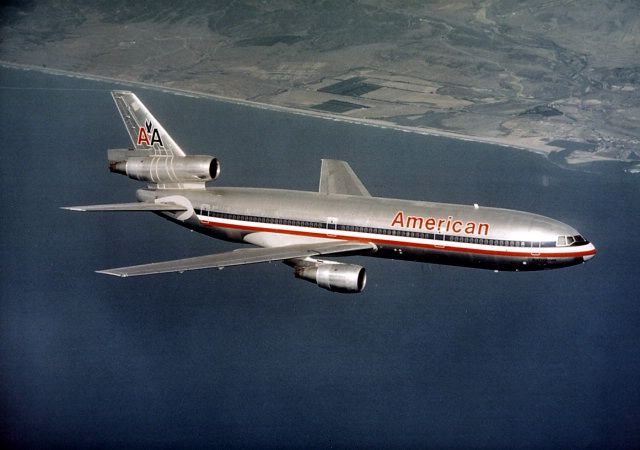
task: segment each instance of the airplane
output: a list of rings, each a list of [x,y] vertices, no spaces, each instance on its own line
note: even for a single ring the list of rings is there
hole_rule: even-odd
[[[322,159],[318,192],[234,187],[209,187],[205,184],[219,177],[220,164],[217,158],[205,155],[186,155],[134,93],[127,91],[112,91],[112,95],[132,142],[130,149],[108,149],[109,171],[148,183],[146,188],[137,189],[137,202],[69,207],[63,208],[76,211],[142,211],[155,213],[177,224],[215,238],[257,246],[223,253],[96,271],[100,273],[124,277],[225,267],[275,261],[281,261],[293,268],[295,277],[309,281],[329,291],[345,293],[359,293],[365,288],[367,277],[364,267],[325,258],[358,255],[504,271],[529,271],[561,268],[586,262],[596,255],[596,248],[575,229],[561,222],[532,213],[474,205],[461,205],[372,197],[346,161]]]

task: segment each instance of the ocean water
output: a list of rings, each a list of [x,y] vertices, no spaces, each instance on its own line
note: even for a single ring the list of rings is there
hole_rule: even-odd
[[[229,250],[235,246],[196,234],[149,214],[83,214],[60,210],[59,206],[133,201],[138,182],[107,172],[106,149],[128,146],[128,138],[108,91],[122,85],[3,68],[0,72],[1,200],[0,398],[1,438],[14,446],[200,447],[214,444],[235,447],[293,446],[334,447],[637,447],[640,443],[640,256],[638,240],[640,178],[610,166],[605,170],[566,170],[528,152],[293,115],[138,88],[133,89],[186,152],[217,155],[223,165],[219,185],[316,190],[322,157],[347,159],[372,195],[513,208],[543,214],[571,224],[595,244],[600,253],[587,264],[549,272],[505,273],[358,257],[344,259],[367,267],[369,283],[362,295],[336,295],[294,278],[290,267],[275,263],[212,271],[123,279],[95,274],[93,270]]]

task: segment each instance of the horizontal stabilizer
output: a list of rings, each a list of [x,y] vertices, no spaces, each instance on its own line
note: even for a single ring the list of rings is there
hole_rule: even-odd
[[[113,204],[93,205],[81,206],[61,207],[64,209],[74,211],[92,212],[105,211],[165,211],[172,211],[176,212],[183,211],[187,211],[186,207],[172,203],[154,203],[135,202],[131,203],[121,203]]]
[[[322,159],[321,173],[320,175],[319,192],[326,194],[339,194],[370,197],[371,196],[367,190],[347,162],[339,160]]]
[[[217,268],[291,259],[331,254],[361,253],[376,250],[376,246],[371,243],[354,243],[339,241],[331,241],[329,242],[286,246],[271,248],[248,248],[222,253],[169,261],[97,271],[99,273],[123,277],[146,275],[171,272],[182,272],[192,270]]]

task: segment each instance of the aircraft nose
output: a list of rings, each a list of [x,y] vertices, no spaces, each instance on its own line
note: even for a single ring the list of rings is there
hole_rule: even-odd
[[[584,262],[588,261],[594,257],[596,255],[597,251],[594,245],[593,244],[589,244],[588,252],[584,255],[583,256],[583,260]]]

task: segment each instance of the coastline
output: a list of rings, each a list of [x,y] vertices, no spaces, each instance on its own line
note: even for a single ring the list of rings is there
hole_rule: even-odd
[[[615,158],[604,158],[600,156],[591,159],[584,156],[580,158],[573,158],[567,157],[564,164],[551,156],[563,150],[562,147],[540,144],[539,140],[533,140],[537,145],[531,143],[523,144],[522,139],[506,138],[483,137],[468,135],[427,127],[415,127],[400,125],[384,120],[351,117],[324,112],[265,103],[179,88],[174,88],[156,84],[110,77],[95,74],[76,72],[46,67],[16,63],[0,60],[0,67],[17,70],[34,71],[53,75],[116,83],[135,88],[151,89],[172,94],[207,99],[255,108],[336,121],[423,135],[442,137],[463,141],[468,141],[482,143],[532,152],[545,157],[553,163],[563,166],[575,166],[605,161],[610,162],[622,162]]]

